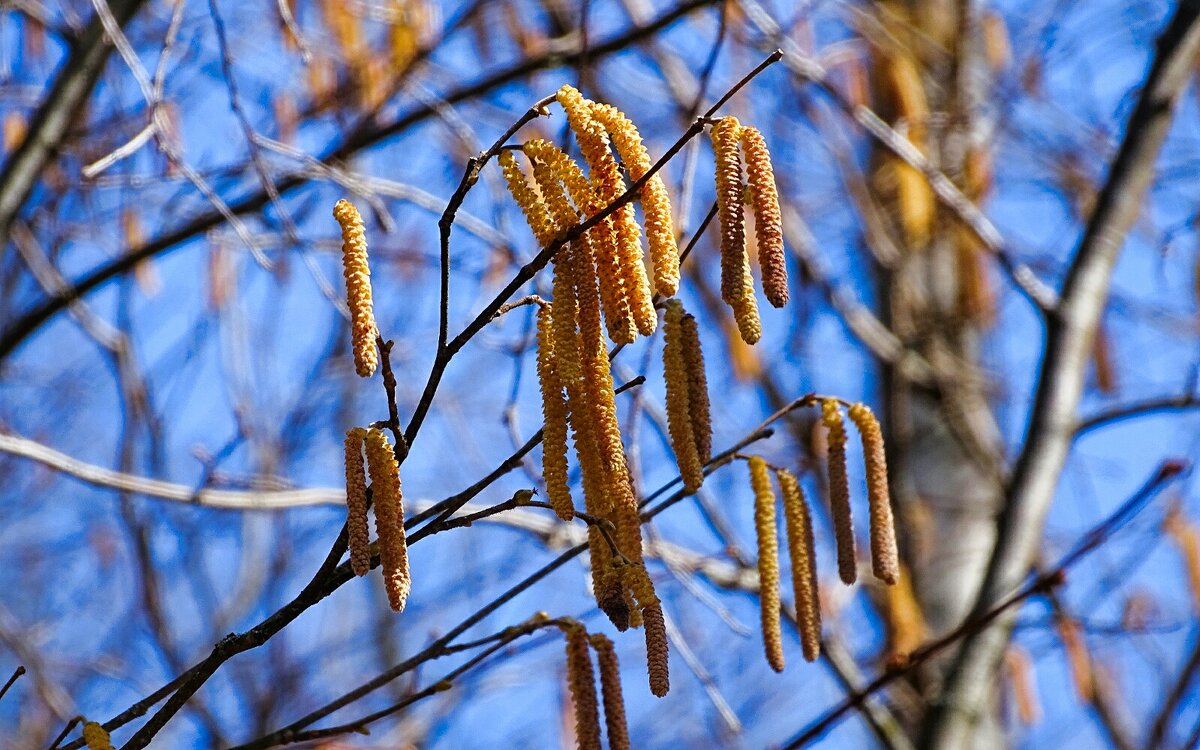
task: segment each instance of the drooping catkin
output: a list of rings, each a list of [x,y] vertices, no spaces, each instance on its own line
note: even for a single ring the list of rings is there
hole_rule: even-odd
[[[695,440],[697,453],[702,463],[707,463],[711,458],[712,430],[709,398],[704,358],[696,319],[691,314],[684,314],[681,323],[683,349],[688,381],[688,400],[693,436]]]
[[[729,116],[720,119],[712,128],[711,134],[716,164],[716,187],[721,238],[721,298],[731,307],[742,339],[748,344],[755,344],[761,336],[761,326],[746,247],[743,200],[743,179],[739,145],[742,126],[736,117]]]
[[[654,274],[654,291],[665,298],[676,295],[680,279],[679,252],[676,240],[668,192],[659,173],[654,173],[639,190],[639,198],[643,206],[644,220]],[[613,143],[628,171],[631,181],[638,182],[649,172],[653,165],[636,127],[622,112],[610,105],[597,104],[593,108],[593,113],[609,132]]]
[[[789,471],[781,470],[777,474],[783,500],[787,539],[792,568],[793,588],[798,627],[804,658],[810,662],[815,661],[820,653],[821,619],[814,539],[811,515],[801,487],[796,476]]]
[[[754,209],[758,258],[761,271],[764,293],[769,302],[777,308],[786,305],[789,295],[783,237],[782,218],[774,175],[769,153],[763,136],[756,128],[745,126],[741,128],[741,140]]]
[[[695,492],[703,481],[702,461],[697,446],[697,439],[693,431],[693,417],[689,389],[689,379],[683,318],[684,314],[682,304],[676,299],[669,299],[666,304],[664,323],[664,345],[663,356],[666,393],[666,405],[669,433],[685,491]]]
[[[375,427],[366,432],[365,441],[368,469],[371,478],[382,571],[386,590],[391,608],[398,612],[403,611],[411,586],[411,580],[408,560],[399,470],[394,452],[383,432]]]
[[[863,450],[867,483],[870,520],[870,542],[873,572],[876,578],[890,585],[895,584],[899,577],[899,559],[888,482],[885,447],[880,426],[871,409],[861,402],[850,406],[848,413],[860,433]]]
[[[568,677],[568,685],[574,709],[576,741],[580,750],[601,750],[601,733],[599,721],[599,709],[595,683],[595,678],[590,656],[588,634],[581,625],[573,624],[564,628]]]
[[[497,158],[510,193],[522,211],[539,245],[544,248],[551,243],[555,237],[557,229],[545,204],[533,189],[511,151],[503,151]]]
[[[568,410],[562,383],[557,370],[558,357],[554,347],[552,306],[548,304],[539,307],[537,324],[538,338],[537,367],[542,397],[544,425],[543,430],[543,477],[546,484],[549,503],[559,517],[566,522],[574,519],[574,507],[569,488],[567,456]]]
[[[664,697],[669,691],[669,654],[668,639],[661,604],[657,604],[642,609],[644,624],[649,685],[652,693],[658,697]]]
[[[742,284],[741,291],[733,300],[731,306],[740,336],[747,345],[755,345],[761,337],[762,328],[748,259],[744,259],[742,266]]]
[[[838,401],[834,399],[823,399],[821,403],[823,423],[827,431],[827,466],[830,504],[836,542],[839,576],[846,585],[854,584],[857,575],[855,543],[850,502],[846,455],[846,432]]]
[[[644,335],[651,335],[657,324],[642,256],[640,233],[632,207],[627,203],[612,214],[612,223],[615,240],[615,257],[610,260],[598,256],[616,275],[612,279],[602,270],[601,281],[617,289],[638,331]],[[606,208],[625,192],[625,185],[614,156],[609,148],[609,137],[602,124],[593,116],[592,109],[594,103],[584,98],[579,91],[565,84],[557,93],[557,99],[567,115],[568,121],[576,137],[581,152],[591,171],[591,181],[599,202],[598,209]]]
[[[608,541],[598,527],[589,524],[588,531],[588,544],[591,566],[593,594],[599,608],[620,632],[625,632],[630,626],[631,609],[626,599],[621,572],[614,564],[612,550]]]
[[[611,640],[602,634],[591,634],[590,639],[592,647],[596,652],[600,675],[601,689],[608,740],[609,750],[629,750],[631,746],[629,738],[619,670],[619,661]]]
[[[340,226],[343,240],[343,272],[347,289],[347,302],[352,318],[352,343],[357,375],[368,378],[376,369],[378,356],[375,343],[378,332],[374,315],[367,246],[362,218],[356,207],[344,198],[334,205],[333,214]]]
[[[352,570],[358,576],[364,576],[369,572],[371,559],[367,510],[366,479],[363,455],[363,446],[366,430],[362,428],[353,428],[346,433],[344,450],[345,456],[346,489],[348,514],[347,519],[348,546]]]
[[[774,671],[782,672],[785,665],[782,640],[779,583],[779,566],[775,498],[766,461],[758,456],[751,456],[748,462],[751,484],[755,497],[755,521],[758,549],[758,570],[760,582],[759,598],[764,649],[767,661]]]
[[[109,734],[98,722],[90,721],[84,724],[82,731],[82,736],[88,750],[114,750]]]

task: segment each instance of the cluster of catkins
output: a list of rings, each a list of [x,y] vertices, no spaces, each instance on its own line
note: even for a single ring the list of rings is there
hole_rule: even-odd
[[[821,617],[811,514],[797,477],[786,469],[774,468],[782,495],[788,548],[791,561],[796,617],[804,658],[810,662],[818,658],[820,647]],[[758,455],[748,458],[751,488],[754,493],[762,631],[767,662],[777,673],[785,669],[780,620],[779,564],[775,494],[770,479],[770,466]],[[850,405],[849,415],[860,433],[865,460],[870,516],[870,542],[874,577],[891,586],[899,579],[899,564],[888,488],[884,444],[877,420],[865,404]],[[822,411],[822,420],[827,432],[827,466],[831,511],[835,533],[840,577],[848,585],[856,580],[856,553],[850,510],[846,460],[846,433],[838,400],[827,398],[817,401]]]
[[[595,651],[600,674],[601,694],[606,731],[610,750],[629,750],[630,744],[620,679],[618,658],[612,640],[601,634],[589,634],[581,623],[568,621],[562,627],[565,638],[568,687],[573,703],[577,745],[582,750],[601,750],[600,702],[596,693],[596,683],[589,648]]]
[[[374,503],[380,562],[390,606],[398,612],[403,610],[411,587],[399,469],[394,449],[380,428],[355,428],[345,434],[345,466],[348,516],[347,523],[348,543],[351,566],[356,575],[363,576],[370,571],[372,557],[368,524],[368,505]],[[372,376],[378,362],[376,342],[378,334],[372,307],[372,294],[366,242],[361,215],[352,204],[343,199],[334,206],[334,216],[341,227],[343,239],[343,267],[352,326],[352,345],[357,374],[363,377]],[[369,489],[366,481],[368,473],[371,481]]]

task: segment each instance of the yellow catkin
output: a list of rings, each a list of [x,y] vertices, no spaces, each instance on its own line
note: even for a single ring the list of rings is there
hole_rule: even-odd
[[[345,462],[347,507],[348,511],[347,522],[348,543],[351,566],[356,575],[363,576],[369,572],[371,559],[367,510],[366,478],[363,457],[363,446],[366,430],[362,428],[354,428],[346,432],[345,445]]]
[[[99,723],[89,721],[84,724],[82,732],[83,739],[88,750],[113,750],[109,734]]]
[[[760,131],[752,127],[742,127],[741,132],[741,141],[746,163],[746,169],[754,208],[757,251],[764,293],[768,301],[775,307],[782,307],[788,303],[789,295],[782,222],[778,193],[768,149]]]
[[[716,187],[721,234],[721,297],[732,309],[742,339],[748,344],[755,344],[761,336],[761,327],[746,248],[743,201],[743,183],[739,144],[742,127],[736,117],[729,116],[720,119],[712,128],[711,134],[716,166]]]
[[[574,508],[568,482],[567,447],[568,419],[567,403],[557,368],[558,357],[554,347],[553,324],[553,313],[550,305],[544,305],[539,309],[537,326],[538,336],[537,367],[542,397],[544,425],[543,430],[543,476],[550,505],[561,519],[568,521],[574,518]]]
[[[367,377],[372,375],[378,363],[375,342],[378,332],[373,312],[373,303],[366,241],[362,218],[356,207],[343,198],[336,203],[333,212],[341,228],[343,241],[343,269],[347,290],[347,302],[352,318],[352,342],[357,375]]]
[[[659,173],[654,173],[639,190],[639,198],[643,208],[646,232],[654,275],[654,291],[664,297],[672,297],[677,293],[680,277],[679,251],[676,240],[668,192]],[[632,181],[637,182],[649,172],[653,165],[637,129],[625,115],[613,106],[598,104],[593,107],[593,114],[607,129]]]
[[[684,314],[681,323],[684,356],[686,364],[688,384],[688,397],[693,436],[696,443],[696,449],[701,462],[706,464],[711,458],[712,434],[711,413],[704,359],[696,318],[689,314]]]
[[[550,244],[555,237],[557,229],[545,204],[530,185],[511,151],[503,151],[497,158],[510,193],[522,211],[539,245],[544,247]]]
[[[793,586],[798,627],[804,658],[810,662],[815,661],[820,653],[821,619],[814,539],[811,515],[801,487],[795,475],[782,469],[778,474],[784,509],[787,539],[792,568]]]
[[[593,669],[590,656],[588,636],[583,627],[577,624],[573,624],[565,628],[565,632],[568,685],[574,708],[576,741],[580,750],[601,750],[601,733],[599,721],[599,708]]]
[[[382,572],[390,606],[397,612],[403,611],[411,586],[411,580],[407,552],[399,468],[392,448],[383,432],[371,427],[364,436],[369,474],[371,478]]]
[[[658,697],[664,697],[669,691],[669,648],[664,616],[659,603],[642,610],[644,624],[649,685],[652,693]]]
[[[880,426],[871,409],[862,403],[856,403],[849,409],[848,414],[860,433],[863,449],[867,482],[870,520],[870,542],[873,571],[876,578],[889,584],[895,584],[899,577],[899,558],[889,491],[885,448]]]
[[[629,750],[631,746],[628,733],[624,702],[620,680],[619,661],[611,640],[602,634],[594,634],[590,636],[591,647],[596,651],[599,670],[606,728],[608,737],[609,750]]]
[[[670,438],[685,489],[688,493],[697,491],[703,481],[702,463],[693,429],[693,417],[689,389],[688,364],[685,352],[686,347],[683,326],[684,311],[681,303],[676,299],[667,300],[664,321],[664,345],[663,356],[666,392],[666,408]]]
[[[850,502],[846,455],[846,433],[839,405],[836,399],[824,399],[821,403],[823,423],[827,431],[827,467],[831,513],[835,534],[839,575],[842,581],[848,585],[853,584],[857,578],[855,543]]]
[[[601,531],[594,524],[588,527],[588,544],[592,570],[592,580],[593,594],[599,608],[620,632],[624,632],[631,626],[631,609],[626,599],[620,570],[615,566],[611,547]]]
[[[605,300],[605,318],[610,319],[610,307],[613,314],[610,331],[614,325],[622,335],[627,335],[630,322],[644,335],[652,333],[656,325],[656,319],[649,301],[649,286],[643,262],[638,229],[632,207],[628,203],[611,215],[613,241],[610,255],[605,251],[611,250],[608,245],[597,248],[597,265],[601,279],[601,290]],[[602,124],[592,116],[592,101],[586,99],[573,87],[565,84],[557,94],[557,100],[564,109],[583,156],[591,172],[591,183],[595,190],[599,208],[606,208],[625,192],[625,186],[615,159],[609,148],[609,138]]]
[[[755,521],[758,549],[758,570],[760,582],[759,598],[764,649],[767,661],[774,671],[782,672],[785,665],[782,641],[779,581],[779,567],[775,498],[766,462],[760,456],[752,456],[748,462],[752,489],[755,495]]]

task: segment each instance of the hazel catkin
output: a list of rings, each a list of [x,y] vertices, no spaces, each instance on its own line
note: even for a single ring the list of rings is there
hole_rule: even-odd
[[[813,528],[811,517],[803,492],[795,475],[784,469],[777,473],[782,495],[786,526],[786,533],[792,568],[793,588],[798,628],[804,657],[808,662],[816,661],[820,652],[821,620]]]
[[[769,153],[763,136],[756,128],[745,126],[741,128],[741,142],[746,164],[746,169],[754,208],[756,243],[764,293],[768,301],[775,307],[783,307],[788,301],[789,295],[783,237],[782,219],[777,188]]]
[[[822,421],[827,431],[827,466],[830,504],[836,542],[839,576],[846,585],[854,584],[857,576],[855,543],[850,502],[846,455],[846,433],[838,401],[834,399],[823,399],[821,403]]]
[[[571,624],[564,628],[568,677],[568,685],[574,709],[576,739],[580,750],[601,750],[601,733],[599,721],[599,709],[595,683],[595,678],[590,656],[588,634],[581,625]]]
[[[767,464],[760,456],[751,456],[748,461],[751,484],[755,497],[755,521],[758,550],[758,569],[760,584],[759,592],[762,630],[765,654],[768,663],[775,672],[782,672],[785,665],[782,641],[780,610],[778,546],[775,501]]]
[[[411,581],[407,551],[399,469],[393,449],[383,432],[376,428],[370,428],[365,435],[365,446],[375,508],[381,565],[386,590],[391,608],[398,612],[403,611],[411,586]]]
[[[366,479],[363,456],[363,444],[366,430],[362,428],[353,428],[346,433],[344,450],[346,480],[348,545],[351,567],[356,576],[364,576],[369,572],[371,558],[367,512],[368,508],[366,489]]]
[[[611,640],[602,634],[591,634],[590,639],[592,647],[595,651],[600,674],[601,692],[604,710],[605,724],[607,730],[609,750],[630,750],[630,744],[620,677],[618,658]]]
[[[664,697],[669,691],[669,657],[668,638],[661,603],[642,609],[644,624],[649,685],[652,693],[658,697]]]
[[[533,189],[511,151],[504,151],[499,154],[498,160],[509,191],[522,211],[539,245],[546,248],[555,238],[557,229],[545,204]]]
[[[568,409],[562,383],[557,370],[558,357],[554,347],[552,307],[548,304],[539,307],[537,327],[538,337],[537,366],[543,406],[543,477],[546,484],[548,500],[555,513],[565,522],[574,519],[574,509],[569,487],[567,456]]]
[[[876,578],[890,585],[896,583],[899,577],[899,560],[888,483],[885,447],[880,426],[872,411],[864,403],[857,403],[850,407],[848,414],[860,433],[863,450],[867,482],[870,523],[870,542],[873,572]]]
[[[368,378],[376,369],[378,358],[375,342],[378,332],[373,312],[372,292],[366,239],[362,218],[356,207],[344,198],[334,205],[333,214],[340,226],[343,240],[343,272],[347,289],[347,302],[352,318],[352,345],[357,375]]]
[[[739,146],[741,126],[736,117],[726,116],[712,126],[711,135],[715,159],[717,200],[721,239],[721,297],[731,308],[741,336],[747,344],[755,344],[761,336],[761,327],[746,248],[743,200],[743,180]]]
[[[686,363],[688,386],[688,401],[693,435],[700,461],[705,464],[711,459],[712,433],[711,413],[704,359],[696,318],[689,314],[684,314],[681,325],[684,358]]]
[[[664,345],[663,356],[666,392],[666,406],[669,435],[686,492],[695,492],[703,481],[702,464],[693,427],[693,416],[689,390],[688,362],[685,352],[685,333],[683,329],[683,306],[677,299],[669,299],[666,304],[664,323]]]
[[[86,747],[90,750],[114,750],[109,734],[100,723],[89,721],[84,723],[82,731],[82,736]]]

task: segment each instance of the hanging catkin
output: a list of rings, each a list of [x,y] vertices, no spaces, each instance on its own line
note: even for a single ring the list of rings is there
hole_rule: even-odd
[[[362,428],[353,428],[346,433],[344,449],[346,479],[348,548],[352,570],[358,576],[364,576],[369,572],[371,559],[367,513],[368,507],[366,488],[366,479],[363,456],[363,444],[366,430]]]
[[[693,436],[695,440],[697,453],[702,463],[707,463],[711,458],[712,430],[709,398],[704,358],[696,319],[690,313],[683,316],[681,325],[684,357],[688,376],[688,398]]]
[[[99,723],[90,721],[84,724],[82,734],[84,742],[88,750],[114,750],[109,734]]]
[[[839,576],[846,585],[854,584],[856,578],[856,557],[847,472],[846,451],[846,432],[838,402],[834,399],[824,399],[821,403],[823,423],[827,431],[827,466],[830,504],[836,542]]]
[[[543,477],[546,484],[549,503],[559,517],[566,522],[574,519],[574,509],[568,482],[567,449],[568,418],[567,405],[557,367],[558,357],[554,348],[552,306],[547,304],[539,307],[537,324],[538,340],[537,365],[543,408]]]
[[[668,193],[659,173],[654,173],[640,189],[639,198],[642,204],[649,249],[654,272],[654,291],[663,297],[672,297],[677,293],[680,277],[679,256]],[[637,128],[622,112],[610,105],[596,104],[593,108],[593,114],[609,132],[613,143],[629,173],[630,179],[635,182],[641,180],[653,166]]]
[[[781,214],[777,189],[769,153],[763,136],[756,128],[745,126],[741,128],[741,141],[746,163],[746,169],[754,208],[758,258],[761,271],[764,293],[768,301],[775,307],[783,307],[788,302],[789,296]]]
[[[631,205],[625,204],[611,215],[615,244],[613,257],[605,257],[606,247],[597,248],[597,267],[601,277],[602,295],[616,297],[613,311],[617,316],[610,324],[610,336],[614,323],[623,336],[628,336],[627,321],[622,317],[627,314],[638,331],[646,335],[653,332],[656,322],[643,262],[638,228]],[[603,125],[592,116],[592,103],[571,86],[563,85],[556,97],[566,113],[582,154],[591,171],[591,182],[598,200],[597,209],[606,208],[625,192],[625,186],[615,159],[609,148],[609,139]],[[605,317],[609,320],[609,304],[605,302]]]
[[[576,741],[580,750],[601,750],[601,733],[599,721],[599,712],[594,673],[591,661],[587,631],[580,625],[572,624],[564,628],[568,677],[568,685],[574,708]]]
[[[758,549],[758,570],[760,582],[760,608],[764,649],[767,661],[774,671],[782,673],[785,663],[782,642],[779,582],[779,566],[775,498],[766,462],[760,456],[751,456],[748,461],[752,489],[755,495],[755,521]]]
[[[723,300],[731,307],[742,339],[748,344],[755,344],[761,336],[761,326],[746,247],[743,202],[743,184],[739,145],[741,126],[737,118],[731,116],[720,119],[712,128],[711,133],[716,165],[716,187],[721,234],[721,291]]]
[[[362,377],[370,377],[377,367],[377,353],[375,343],[378,332],[374,316],[367,246],[362,218],[355,206],[345,199],[341,199],[334,205],[333,214],[341,228],[343,243],[343,272],[347,289],[347,302],[352,318],[352,344],[357,374]]]
[[[601,689],[608,740],[609,750],[630,750],[630,745],[624,703],[620,679],[619,661],[611,640],[602,634],[591,634],[590,639],[592,647],[596,652],[600,675]]]
[[[888,584],[895,584],[899,577],[899,563],[895,531],[889,491],[885,448],[880,426],[870,408],[861,403],[855,403],[847,412],[860,433],[863,449],[867,482],[870,520],[870,543],[874,576]]]
[[[544,247],[550,244],[555,237],[557,229],[545,204],[530,185],[511,151],[502,151],[498,158],[509,191],[522,211],[539,245]]]
[[[811,516],[803,492],[795,475],[784,469],[777,473],[782,495],[786,525],[786,533],[792,567],[793,587],[799,634],[805,659],[810,662],[817,659],[820,652],[821,618],[816,570],[816,562],[813,530]]]
[[[411,581],[407,553],[399,468],[392,448],[383,432],[376,428],[370,428],[365,435],[365,446],[374,502],[382,572],[390,606],[397,612],[403,611],[411,586]]]
[[[671,441],[686,493],[696,492],[703,480],[702,464],[697,445],[697,439],[693,431],[693,407],[690,401],[688,367],[683,319],[684,313],[682,305],[677,299],[669,299],[666,304],[664,323],[664,345],[663,356],[666,392],[666,408]]]
[[[658,697],[664,697],[669,691],[669,658],[668,639],[661,604],[656,604],[642,610],[644,624],[649,684],[652,694]]]

